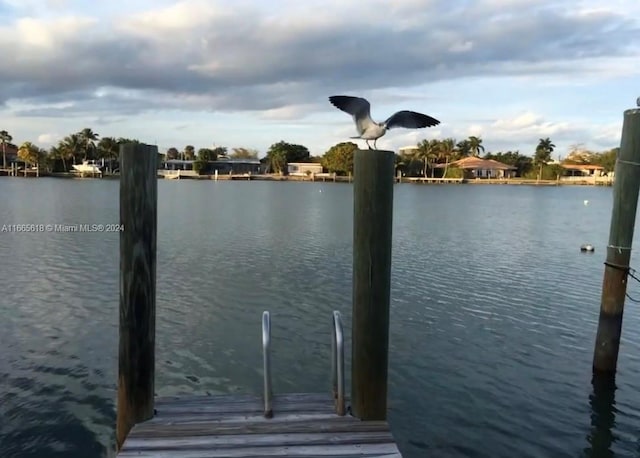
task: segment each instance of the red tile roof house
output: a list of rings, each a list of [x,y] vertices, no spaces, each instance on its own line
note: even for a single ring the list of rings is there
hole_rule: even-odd
[[[465,178],[512,178],[516,176],[517,168],[494,160],[483,159],[476,157],[467,157],[450,163],[449,162],[448,167],[457,168],[461,169],[465,171]],[[446,164],[438,164],[433,167],[440,168],[445,168]]]

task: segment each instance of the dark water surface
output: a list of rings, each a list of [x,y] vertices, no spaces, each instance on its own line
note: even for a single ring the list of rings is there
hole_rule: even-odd
[[[627,301],[616,389],[591,385],[591,365],[611,207],[612,189],[587,187],[451,186],[397,185],[395,202],[389,421],[404,457],[585,457],[640,456],[640,316],[637,305]],[[159,181],[156,384],[158,394],[248,392],[261,393],[260,317],[264,309],[272,312],[274,349],[274,391],[329,391],[329,353],[331,310],[341,310],[350,337],[352,217],[352,187],[344,183],[199,182]],[[118,233],[0,233],[0,452],[3,457],[113,457],[117,357]],[[118,223],[118,182],[106,180],[6,179],[0,179],[0,224],[37,223]],[[595,254],[580,254],[578,247],[588,241],[596,246]],[[638,284],[630,283],[629,293],[640,298]]]

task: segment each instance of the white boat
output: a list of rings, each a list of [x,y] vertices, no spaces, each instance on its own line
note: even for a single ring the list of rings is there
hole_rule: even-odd
[[[72,164],[73,170],[82,174],[102,174],[102,170],[100,166],[93,161],[89,161],[85,160],[80,164]]]
[[[164,176],[165,179],[180,179],[180,176],[181,172],[178,168],[178,170],[166,170]]]

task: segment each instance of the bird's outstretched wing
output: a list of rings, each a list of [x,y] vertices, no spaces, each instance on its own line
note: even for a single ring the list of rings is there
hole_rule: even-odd
[[[341,95],[338,95],[329,97],[329,101],[337,108],[347,113],[352,115],[358,132],[361,136],[367,128],[374,124],[374,122],[370,116],[370,104],[366,99],[357,97]]]
[[[400,127],[407,128],[418,128],[431,127],[440,124],[440,121],[430,116],[411,111],[404,110],[397,112],[387,119],[385,123],[388,129]]]

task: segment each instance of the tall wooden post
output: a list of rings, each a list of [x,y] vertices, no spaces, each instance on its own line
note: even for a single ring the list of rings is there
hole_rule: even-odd
[[[593,373],[615,374],[619,349],[629,265],[640,184],[640,109],[632,109],[624,112],[624,117],[620,150],[615,167],[615,179],[613,193],[613,204],[609,240],[606,256],[601,301],[601,306],[593,360]]]
[[[120,294],[119,317],[119,354],[116,440],[119,451],[131,428],[137,423],[152,418],[154,409],[156,287],[157,186],[157,147],[143,144],[125,144],[120,146],[120,222],[122,226],[120,234]]]
[[[392,244],[394,165],[394,155],[393,151],[357,150],[354,156],[354,208],[352,346],[352,407],[354,416],[363,420],[385,420],[387,412],[387,395],[390,283]]]

